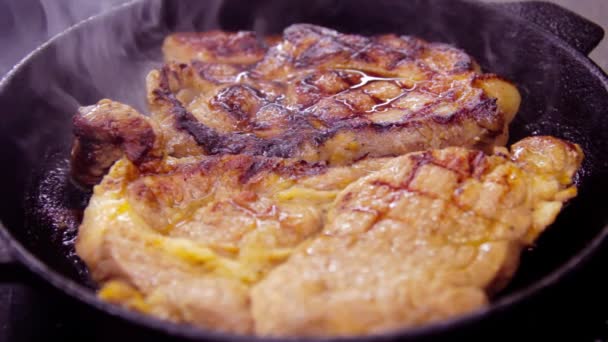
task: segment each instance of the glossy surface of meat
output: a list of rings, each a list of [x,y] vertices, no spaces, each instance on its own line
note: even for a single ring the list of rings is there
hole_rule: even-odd
[[[82,115],[75,120],[76,148],[73,158],[88,185],[100,180],[90,176],[100,174],[129,147],[117,141],[128,130],[130,137],[154,136],[157,140],[147,143],[140,156],[126,155],[135,163],[164,156],[182,157],[204,155],[241,154],[300,159],[310,162],[326,162],[331,165],[347,165],[362,158],[393,156],[426,149],[459,146],[491,151],[492,146],[506,144],[509,123],[518,110],[520,99],[517,89],[510,83],[493,74],[482,74],[473,59],[462,51],[446,44],[430,43],[413,37],[389,35],[368,37],[342,34],[319,26],[300,24],[287,27],[282,36],[261,39],[251,32],[228,33],[216,31],[203,33],[177,33],[166,38],[164,46],[166,65],[147,76],[148,100],[151,113],[149,119],[131,109],[128,116],[98,104],[95,115]],[[101,139],[93,127],[101,127],[108,133]],[[89,157],[109,149],[105,159]],[[140,116],[145,125],[133,125],[136,116]],[[89,106],[81,112],[92,111]]]
[[[488,296],[503,286],[515,271],[521,249],[531,243],[556,217],[564,202],[577,194],[571,180],[582,160],[580,147],[551,137],[532,137],[515,144],[510,150],[498,147],[490,156],[476,150],[457,147],[413,153],[394,158],[365,159],[350,166],[328,166],[295,160],[242,155],[206,156],[170,159],[155,165],[156,170],[143,170],[123,157],[96,188],[85,214],[75,247],[101,286],[101,298],[163,318],[228,332],[277,336],[370,334],[402,327],[415,326],[470,312],[487,304]]]
[[[328,161],[332,164],[347,164],[366,156],[392,156],[423,149],[456,146],[488,148],[495,144],[503,146],[506,141],[507,127],[519,107],[519,94],[513,85],[492,74],[481,74],[475,62],[464,52],[446,44],[429,43],[413,37],[389,35],[369,37],[342,34],[332,30],[312,25],[300,24],[286,28],[281,39],[260,39],[250,32],[230,34],[219,32],[173,34],[165,40],[164,49],[167,64],[160,70],[151,72],[148,78],[148,98],[153,116],[164,123],[169,136],[183,136],[168,144],[169,153],[177,156],[187,154],[199,147],[207,154],[239,153],[258,154],[276,157],[292,157],[310,161]]]

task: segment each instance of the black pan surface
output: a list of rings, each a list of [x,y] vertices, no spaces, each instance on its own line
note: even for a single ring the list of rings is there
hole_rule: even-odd
[[[127,103],[145,112],[144,81],[146,72],[160,64],[160,46],[165,35],[173,31],[219,28],[227,30],[254,30],[276,34],[291,23],[304,22],[326,26],[346,32],[370,34],[391,32],[418,36],[428,40],[446,42],[462,48],[475,57],[484,70],[494,72],[516,82],[523,97],[521,109],[511,127],[511,142],[532,135],[551,135],[579,143],[587,155],[578,178],[579,196],[571,202],[533,248],[525,253],[515,279],[487,308],[464,317],[417,329],[393,332],[376,338],[389,340],[400,338],[418,339],[451,336],[523,305],[544,289],[553,286],[601,247],[608,233],[608,209],[604,196],[608,189],[608,77],[585,56],[604,34],[598,27],[559,8],[543,3],[500,6],[458,0],[402,1],[379,0],[321,1],[240,0],[216,1],[152,1],[133,1],[110,12],[77,25],[40,47],[20,63],[0,84],[0,144],[2,151],[0,218],[5,228],[0,233],[8,240],[18,260],[47,281],[74,297],[117,318],[173,336],[193,339],[224,340],[227,336],[160,321],[101,302],[94,296],[94,286],[80,260],[74,255],[72,243],[90,193],[73,185],[69,180],[67,159],[71,140],[71,118],[78,106],[92,104],[105,96]],[[562,39],[545,30],[540,25],[548,27]]]

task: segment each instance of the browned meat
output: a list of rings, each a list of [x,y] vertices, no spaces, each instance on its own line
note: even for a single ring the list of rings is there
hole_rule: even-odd
[[[253,333],[253,322],[249,310],[249,288],[276,265],[284,261],[297,245],[320,230],[328,207],[339,191],[355,180],[381,167],[384,159],[368,159],[349,167],[328,168],[294,160],[238,155],[228,155],[219,157],[202,157],[168,161],[163,172],[141,173],[135,165],[125,159],[119,160],[100,184],[96,186],[80,227],[76,247],[77,253],[87,264],[93,277],[102,286],[100,297],[160,317],[219,330],[246,333]]]
[[[143,171],[125,158],[117,162],[94,192],[78,234],[76,249],[102,287],[100,295],[103,299],[171,320],[223,331],[276,336],[366,334],[400,327],[415,326],[475,310],[486,304],[488,295],[500,288],[513,275],[521,249],[533,241],[555,218],[564,202],[577,194],[571,180],[582,160],[580,147],[551,137],[532,137],[515,144],[510,151],[497,147],[493,154],[457,147],[413,153],[394,158],[365,159],[350,166],[327,166],[294,160],[242,155],[202,156],[177,159],[170,158],[153,172]]]
[[[462,51],[444,44],[431,44],[415,38],[390,35],[367,37],[341,34],[325,28],[309,25],[293,25],[285,30],[282,40],[259,42],[253,33],[179,33],[167,38],[164,49],[168,64],[162,69],[151,73],[148,78],[149,103],[155,119],[162,123],[167,136],[181,136],[168,144],[168,152],[174,156],[186,155],[200,146],[206,154],[243,153],[282,157],[293,157],[309,161],[328,161],[333,164],[346,164],[365,156],[391,156],[428,148],[436,148],[454,145],[485,148],[506,143],[507,127],[519,107],[519,94],[513,85],[492,74],[480,74],[474,61]]]
[[[164,47],[167,63],[162,69],[152,71],[147,78],[149,104],[152,115],[149,121],[138,114],[126,115],[110,110],[99,116],[110,122],[108,135],[121,137],[128,126],[132,136],[155,136],[162,139],[153,155],[184,156],[226,154],[243,154],[302,159],[311,162],[323,161],[333,165],[347,165],[364,157],[396,156],[413,151],[454,145],[490,150],[492,145],[504,145],[507,137],[507,126],[517,111],[520,101],[519,93],[512,84],[493,74],[481,74],[475,62],[462,51],[444,44],[430,43],[415,38],[391,35],[368,37],[341,34],[335,31],[311,25],[293,25],[285,30],[282,38],[259,39],[251,32],[229,33],[216,31],[205,33],[179,33],[167,37]],[[97,132],[78,128],[100,125],[86,122],[92,118],[85,116],[76,120],[79,153],[75,153],[74,163],[82,166],[77,169],[84,174],[97,175],[119,156],[121,144],[98,138]],[[141,116],[140,122],[151,124],[138,126],[120,122]],[[112,150],[104,158],[87,158],[104,149]],[[149,133],[149,125],[154,128],[154,134]],[[94,140],[94,145],[80,143]],[[112,147],[102,147],[103,143],[110,143]],[[94,177],[89,177],[85,180],[90,184]]]
[[[259,40],[255,33],[246,31],[235,33],[220,31],[209,31],[202,33],[181,33],[168,36],[165,40],[163,50],[166,59],[182,63],[188,63],[195,60],[225,64],[252,64],[262,59],[269,45],[276,43],[280,39],[277,37],[267,37]]]
[[[424,324],[469,312],[487,304],[488,296],[505,285],[517,268],[520,251],[536,239],[543,230],[554,221],[564,202],[576,195],[576,189],[572,184],[572,177],[580,165],[583,154],[579,147],[551,137],[527,138],[514,145],[510,154],[506,149],[498,148],[493,156],[460,148],[451,148],[407,155],[387,163],[383,169],[352,184],[340,193],[333,205],[321,234],[309,243],[302,246],[285,262],[254,287],[251,295],[255,332],[262,335],[292,336],[345,335],[365,334]]]
[[[82,184],[91,186],[97,183],[117,159],[121,158],[124,153],[133,162],[138,165],[142,165],[155,159],[162,157],[161,150],[162,139],[155,132],[155,123],[126,105],[108,100],[102,100],[96,105],[80,108],[79,113],[73,117],[74,133],[75,137],[71,157],[71,172],[74,178]]]

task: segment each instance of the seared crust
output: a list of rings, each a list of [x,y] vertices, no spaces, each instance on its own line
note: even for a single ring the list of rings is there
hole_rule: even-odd
[[[205,44],[192,43],[181,34],[168,36],[164,49],[168,63],[162,69],[151,73],[148,78],[148,97],[153,116],[164,122],[173,121],[165,128],[170,136],[189,135],[168,147],[170,155],[183,155],[182,150],[192,150],[196,144],[208,154],[241,153],[298,158],[313,162],[322,161],[338,164],[347,164],[364,156],[391,156],[428,148],[438,148],[453,145],[484,148],[505,143],[508,124],[519,107],[519,94],[511,84],[494,75],[478,73],[474,61],[462,51],[444,44],[431,44],[415,38],[390,35],[368,37],[340,34],[335,31],[311,25],[293,25],[285,30],[283,39],[273,44],[253,44],[254,35],[232,34],[237,41],[246,38],[247,43],[233,44],[221,53],[237,56],[238,62],[228,62],[218,57],[215,34],[198,36]],[[230,34],[223,34],[217,39],[224,42]]]
[[[148,118],[140,114],[129,106],[109,100],[101,100],[96,105],[80,108],[79,113],[73,117],[73,130],[75,138],[73,144],[71,155],[71,172],[75,180],[84,185],[91,186],[99,182],[113,163],[124,155],[136,165],[142,165],[162,156],[162,152],[157,149],[161,143],[159,138],[155,132],[154,125]]]
[[[229,332],[278,336],[367,334],[402,327],[415,326],[476,310],[486,304],[490,295],[506,284],[516,269],[521,249],[533,242],[544,229],[554,221],[564,202],[577,194],[571,178],[581,164],[582,152],[578,146],[550,137],[534,137],[522,140],[509,150],[498,147],[491,156],[476,150],[455,147],[408,154],[397,158],[366,159],[349,166],[329,166],[288,159],[241,155],[203,156],[168,160],[161,169],[144,172],[125,158],[116,163],[100,185],[96,186],[78,234],[76,250],[101,286],[101,298],[163,318]]]
[[[76,140],[73,153],[74,175],[82,184],[95,184],[111,164],[124,153],[138,165],[142,158],[169,156],[180,157],[203,155],[244,154],[299,159],[311,162],[327,162],[332,165],[346,165],[365,157],[394,156],[425,149],[452,146],[472,147],[489,151],[493,145],[502,145],[506,142],[508,126],[519,106],[519,94],[512,84],[492,74],[480,74],[474,61],[462,51],[444,44],[429,43],[415,38],[390,35],[368,37],[341,34],[332,30],[310,25],[294,25],[286,29],[282,38],[260,39],[250,32],[229,33],[216,31],[204,33],[180,33],[169,36],[164,45],[167,62],[163,68],[151,72],[147,77],[148,100],[152,116],[148,118],[123,105],[106,100],[95,107],[85,107],[74,120]]]

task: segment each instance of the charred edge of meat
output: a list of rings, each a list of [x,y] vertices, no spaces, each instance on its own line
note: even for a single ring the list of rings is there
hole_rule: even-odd
[[[111,114],[101,113],[101,117],[94,120],[77,113],[73,119],[73,130],[75,137],[71,153],[71,172],[73,179],[83,186],[91,186],[97,184],[106,173],[113,163],[124,155],[132,162],[138,165],[145,163],[152,158],[149,153],[154,147],[156,135],[150,124],[140,117],[131,117],[124,120],[114,119]]]
[[[177,128],[186,132],[191,135],[198,144],[205,149],[206,153],[213,155],[216,154],[237,154],[242,153],[286,158],[293,155],[303,141],[305,141],[305,135],[300,128],[305,123],[301,121],[297,127],[291,127],[287,133],[283,136],[271,139],[263,139],[258,137],[253,134],[241,133],[222,134],[198,121],[180,102],[170,90],[167,75],[169,71],[166,67],[161,70],[160,76],[159,89],[154,89],[154,94],[158,99],[167,103],[171,108],[171,113],[175,119],[175,123]]]
[[[266,139],[257,136],[251,133],[232,133],[222,134],[198,121],[194,115],[187,110],[169,89],[168,73],[172,71],[166,66],[161,69],[159,88],[154,90],[155,97],[169,105],[177,128],[186,132],[192,136],[198,145],[204,148],[207,154],[237,154],[241,153],[285,158],[292,157],[303,143],[308,142],[319,146],[340,132],[372,130],[376,132],[383,132],[395,129],[419,126],[423,123],[414,120],[386,123],[376,123],[366,118],[358,116],[336,122],[335,126],[323,131],[315,130],[303,115],[288,115],[288,129],[278,137]],[[487,130],[485,139],[490,139],[499,135],[503,132],[503,121],[497,109],[496,99],[484,97],[484,99],[472,109],[462,109],[448,116],[433,115],[429,118],[438,124],[445,125],[454,124],[470,118]],[[260,96],[256,90],[256,96]]]
[[[318,175],[327,172],[328,166],[324,163],[311,163],[301,160],[278,158],[271,158],[260,156],[240,154],[230,155],[218,155],[208,156],[198,163],[192,164],[180,165],[176,166],[172,169],[165,171],[167,175],[176,174],[192,175],[199,173],[209,174],[214,173],[235,172],[239,175],[239,182],[245,184],[253,180],[259,175],[263,173],[275,173],[281,176],[293,179],[310,176]],[[146,171],[141,172],[141,176],[154,176],[159,175],[158,169],[150,172]]]
[[[257,89],[249,85],[235,84],[222,89],[210,102],[212,106],[221,108],[238,121],[238,126],[243,126],[248,120],[252,108],[248,108],[238,101],[218,101],[217,98],[227,97],[225,98],[244,96],[242,97],[253,98],[260,100],[264,98],[264,95]],[[245,101],[245,103],[249,103],[249,101]]]

